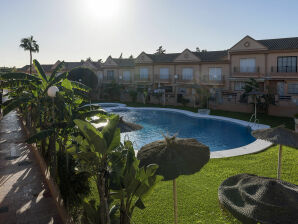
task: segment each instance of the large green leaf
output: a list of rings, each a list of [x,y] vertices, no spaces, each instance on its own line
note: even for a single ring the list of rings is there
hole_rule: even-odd
[[[62,62],[58,64],[52,73],[49,79],[49,81],[52,81],[60,70],[61,70],[64,64],[64,61],[62,61]]]
[[[50,86],[54,85],[67,77],[68,73],[66,72],[64,72],[54,77],[52,81],[50,82],[49,86]]]
[[[0,79],[3,80],[7,81],[10,80],[29,80],[38,82],[42,81],[37,77],[36,76],[25,73],[19,72],[14,72],[12,73],[5,73],[0,75]]]
[[[86,104],[77,108],[77,111],[86,111],[98,109],[101,109],[101,106],[98,104]]]
[[[9,89],[21,87],[35,85],[33,84],[35,83],[30,80],[8,80],[10,81],[5,81],[1,82],[0,87],[2,89]]]
[[[73,81],[71,81],[73,88],[86,92],[88,92],[92,89],[91,88],[79,82]]]
[[[19,107],[20,105],[25,104],[30,101],[31,98],[29,97],[16,97],[18,98],[14,98],[9,104],[5,106],[3,110],[3,114],[4,116],[13,110]]]
[[[108,147],[108,151],[110,151],[116,148],[120,145],[120,130],[121,129],[117,128],[114,133],[112,140]]]
[[[44,70],[40,64],[35,58],[33,61],[33,63],[37,72],[39,76],[43,81],[47,83],[48,81],[47,77]]]
[[[106,153],[106,152],[108,149],[106,142],[101,132],[97,131],[95,127],[94,127],[88,122],[76,119],[74,121],[75,123],[78,127],[80,131],[88,141],[94,148],[94,150],[102,154]]]
[[[107,125],[103,128],[102,133],[107,143],[107,145],[110,145],[114,137],[114,134],[116,130],[119,120],[119,116],[117,115],[112,115],[109,120]]]
[[[72,90],[72,84],[68,79],[64,79],[61,84],[61,86],[65,88],[65,89]]]
[[[38,142],[45,138],[50,137],[54,132],[54,130],[53,129],[49,129],[47,130],[43,130],[39,132],[36,134],[35,134],[26,140],[27,143],[30,144]]]

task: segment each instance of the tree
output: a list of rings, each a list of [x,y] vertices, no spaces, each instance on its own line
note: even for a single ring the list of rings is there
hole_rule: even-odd
[[[196,47],[196,52],[200,52],[200,48],[198,47]]]
[[[129,59],[133,59],[134,58],[133,55],[130,55]]]
[[[122,59],[123,55],[123,53],[121,53],[119,57],[119,59]]]
[[[98,79],[96,75],[91,69],[84,67],[78,67],[73,69],[69,72],[69,74],[68,79],[74,81],[80,82],[89,87],[93,89],[95,89],[96,88],[98,83]]]
[[[20,47],[24,49],[25,51],[29,51],[30,53],[30,74],[32,74],[32,52],[37,52],[38,54],[39,50],[39,46],[36,41],[35,39],[34,41],[32,34],[30,37],[21,39],[21,42]]]
[[[157,55],[164,54],[166,52],[165,48],[164,50],[162,46],[158,46],[160,47],[157,49],[155,54]]]

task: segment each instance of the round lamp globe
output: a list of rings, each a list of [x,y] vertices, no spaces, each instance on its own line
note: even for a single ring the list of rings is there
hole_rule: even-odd
[[[59,92],[59,89],[55,86],[51,86],[50,88],[49,86],[47,93],[49,97],[54,98],[55,97],[57,92]]]

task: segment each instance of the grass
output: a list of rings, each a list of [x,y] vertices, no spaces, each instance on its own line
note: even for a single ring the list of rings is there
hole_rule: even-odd
[[[181,176],[177,179],[178,193],[178,205],[179,223],[187,224],[212,223],[221,223],[228,224],[241,223],[227,213],[222,211],[218,201],[217,190],[223,180],[231,176],[241,173],[246,173],[269,177],[276,177],[278,147],[274,146],[260,153],[228,158],[216,159],[211,159],[207,165],[199,172],[190,176]],[[160,182],[154,189],[152,194],[145,199],[145,203],[146,209],[142,210],[136,209],[133,216],[133,223],[152,224],[173,223],[173,210],[172,187],[172,181]],[[283,147],[282,179],[290,183],[298,184],[298,150],[286,147]]]

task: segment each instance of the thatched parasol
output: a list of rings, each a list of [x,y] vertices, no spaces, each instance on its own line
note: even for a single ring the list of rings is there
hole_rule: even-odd
[[[175,224],[177,221],[177,199],[176,182],[176,178],[180,175],[189,175],[193,174],[197,172],[209,161],[210,155],[209,147],[200,143],[195,139],[184,139],[173,137],[167,137],[163,140],[153,142],[146,145],[141,148],[136,157],[140,160],[140,166],[146,166],[150,164],[157,164],[159,167],[155,174],[163,176],[165,181],[168,180],[173,180],[174,211]]]
[[[230,177],[223,181],[218,190],[218,197],[221,204],[239,220],[244,223],[270,223],[274,224],[281,223],[298,223],[298,186],[296,185],[272,178],[263,177],[247,174],[239,174],[234,176]]]
[[[298,148],[298,133],[295,132],[282,126],[278,126],[278,127],[267,129],[262,129],[256,130],[252,132],[252,135],[256,138],[272,142],[274,144],[279,144],[278,165],[277,175],[277,179],[280,179],[281,169],[282,149],[282,145],[289,146],[289,147]]]

